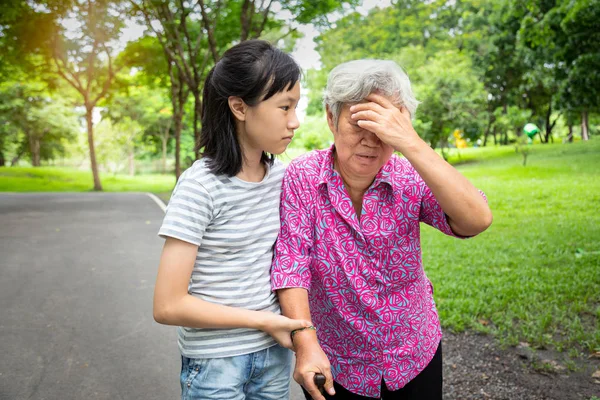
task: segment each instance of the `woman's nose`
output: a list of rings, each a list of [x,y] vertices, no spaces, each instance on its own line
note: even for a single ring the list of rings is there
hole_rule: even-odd
[[[378,137],[378,136],[371,132],[366,130],[363,132],[363,136],[361,142],[365,145],[371,147],[376,147],[380,145],[381,141]]]

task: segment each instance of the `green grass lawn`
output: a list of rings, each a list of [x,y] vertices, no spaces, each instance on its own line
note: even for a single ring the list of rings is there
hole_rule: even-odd
[[[487,194],[495,221],[488,231],[475,238],[462,241],[447,237],[425,226],[422,235],[425,270],[436,287],[435,294],[443,325],[453,330],[473,329],[494,333],[504,344],[530,343],[533,347],[569,350],[569,355],[576,356],[579,351],[587,352],[600,351],[600,209],[600,141],[562,145],[533,146],[526,168],[521,165],[521,156],[513,151],[491,160],[460,166],[459,170]]]
[[[93,187],[93,181],[91,172],[65,168],[49,167],[40,167],[36,168],[26,167],[0,167],[0,192],[78,192],[91,191]],[[105,191],[113,192],[130,191],[159,192],[170,192],[174,186],[175,180],[173,175],[152,174],[135,176],[123,175],[101,174],[101,182]]]
[[[457,331],[468,329],[493,333],[504,345],[526,341],[534,347],[568,350],[568,355],[574,357],[600,349],[600,196],[600,139],[585,143],[542,145],[532,145],[526,168],[522,166],[522,157],[510,146],[460,150],[460,156],[455,149],[450,152],[450,162],[461,164],[457,168],[487,194],[494,216],[494,223],[490,229],[478,237],[464,241],[447,237],[424,225],[422,235],[425,269],[435,286],[435,296],[444,327]],[[43,168],[0,168],[0,191],[89,191],[92,186],[91,173],[47,167]],[[169,175],[115,176],[103,175],[102,182],[106,191],[151,191],[167,201],[175,179]],[[291,148],[286,156],[288,160],[301,153]]]

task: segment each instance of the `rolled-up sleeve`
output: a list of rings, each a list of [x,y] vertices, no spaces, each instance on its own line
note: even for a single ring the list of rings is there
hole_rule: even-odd
[[[420,221],[425,223],[439,230],[445,234],[451,236],[463,239],[467,239],[473,236],[462,236],[455,233],[449,224],[447,216],[431,190],[422,179],[419,181],[422,197],[420,211]],[[487,203],[487,198],[483,192],[479,190],[480,194]]]
[[[282,185],[280,209],[281,229],[274,250],[274,256],[271,273],[272,290],[287,288],[303,288],[310,291],[311,275],[310,269],[311,259],[311,250],[314,242],[313,235],[314,229],[311,216],[313,211],[311,208],[314,203],[311,193],[309,182],[304,182],[302,176],[293,162],[286,170]]]

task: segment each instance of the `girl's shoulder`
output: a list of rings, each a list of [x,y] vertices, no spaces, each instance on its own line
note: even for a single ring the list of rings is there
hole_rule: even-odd
[[[210,169],[205,158],[200,158],[193,163],[190,167],[183,172],[178,181],[179,182],[187,181],[188,183],[202,186],[206,188],[215,188],[225,184],[229,181],[222,176],[214,174]]]
[[[267,178],[261,183],[270,185],[274,184],[276,185],[280,185],[283,178],[285,172],[286,166],[281,160],[275,158],[272,164],[267,165],[268,170],[267,171]]]

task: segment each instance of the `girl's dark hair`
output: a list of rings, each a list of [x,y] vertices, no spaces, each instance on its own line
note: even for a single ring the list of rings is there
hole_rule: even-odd
[[[234,176],[241,170],[243,158],[242,150],[237,137],[234,117],[229,107],[228,100],[230,96],[240,97],[248,106],[254,106],[280,92],[291,89],[301,78],[301,69],[292,57],[263,40],[249,40],[240,43],[226,51],[220,61],[212,68],[207,77],[204,86],[201,114],[202,125],[200,138],[197,148],[207,160],[207,166],[213,173]],[[272,164],[275,157],[263,153],[261,162]]]

